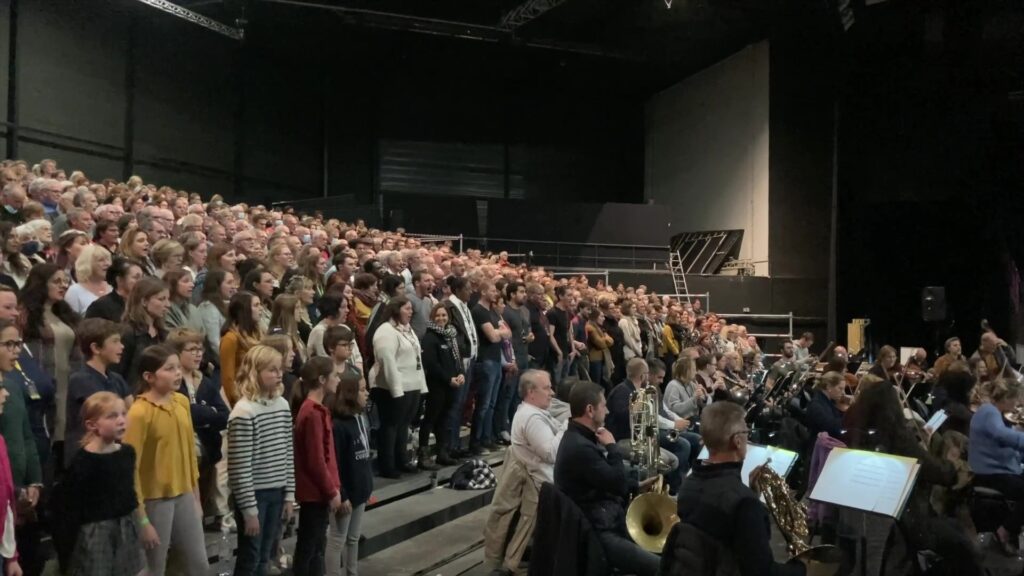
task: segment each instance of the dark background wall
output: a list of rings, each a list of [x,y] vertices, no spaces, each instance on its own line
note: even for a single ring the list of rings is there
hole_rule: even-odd
[[[1020,4],[992,2],[904,3],[888,2],[865,13],[846,37],[840,62],[841,90],[838,285],[839,317],[870,317],[875,344],[935,346],[946,336],[956,334],[965,339],[965,350],[973,350],[980,333],[979,321],[985,317],[1009,342],[1018,337],[1020,286],[1017,263],[1024,262],[1019,220],[1024,211],[1021,189],[1024,161],[1024,74]],[[949,310],[945,322],[927,323],[922,320],[920,297],[924,286],[945,286]]]
[[[50,156],[95,178],[137,173],[146,179],[176,187],[260,201],[347,194],[369,204],[377,192],[432,193],[430,182],[456,192],[468,181],[487,180],[490,197],[540,198],[555,194],[566,200],[640,200],[642,196],[642,98],[615,62],[585,56],[342,26],[339,20],[319,12],[254,3],[246,39],[242,44],[131,0],[105,2],[0,0],[0,98],[8,96],[8,34],[12,3],[17,11],[16,61],[18,157],[35,161]],[[382,152],[404,148],[416,154],[393,154],[382,164]],[[390,167],[387,180],[378,173],[378,165]]]

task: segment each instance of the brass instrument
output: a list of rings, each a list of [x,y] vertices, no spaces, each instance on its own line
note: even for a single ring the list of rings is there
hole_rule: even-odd
[[[646,551],[658,554],[662,552],[671,529],[679,520],[676,501],[666,494],[667,486],[663,482],[663,477],[659,477],[651,491],[640,495],[633,499],[627,510],[626,517],[626,522],[628,533],[635,543]]]
[[[657,474],[668,470],[668,465],[661,460],[658,433],[659,398],[657,388],[651,385],[647,385],[631,394],[629,408],[631,461],[639,470],[638,479],[642,481]]]
[[[1006,420],[1011,424],[1015,426],[1020,426],[1024,425],[1024,405],[1018,404],[1013,412],[1008,412],[1003,415]]]
[[[805,564],[808,576],[834,576],[840,569],[841,553],[837,547],[829,545],[811,547],[808,543],[807,511],[805,505],[794,500],[784,479],[765,463],[754,480],[751,487],[761,494],[769,511],[787,542],[787,549],[792,558]]]

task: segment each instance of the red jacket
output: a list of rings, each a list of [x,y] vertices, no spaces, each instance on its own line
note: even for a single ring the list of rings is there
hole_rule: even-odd
[[[295,497],[297,502],[313,502],[326,503],[339,493],[341,484],[335,454],[331,415],[328,409],[321,404],[306,398],[301,406],[296,419],[294,448],[295,460]]]

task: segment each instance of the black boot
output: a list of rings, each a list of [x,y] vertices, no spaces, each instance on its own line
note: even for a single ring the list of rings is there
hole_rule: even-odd
[[[453,458],[449,455],[447,451],[442,449],[443,450],[439,450],[435,459],[435,463],[441,466],[451,466],[459,464],[459,461]]]
[[[418,455],[418,468],[422,470],[433,471],[439,470],[441,468],[436,464],[435,464],[427,449],[420,449]]]

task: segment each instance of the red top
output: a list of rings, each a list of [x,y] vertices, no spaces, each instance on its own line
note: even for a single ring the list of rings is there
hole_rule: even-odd
[[[6,525],[5,521],[8,510],[13,514],[16,507],[16,495],[9,460],[6,441],[0,436],[0,539],[2,541]],[[8,562],[18,558],[17,552],[13,558],[8,558],[2,559]]]
[[[340,478],[335,454],[331,415],[327,408],[315,401],[307,399],[302,403],[296,419],[294,448],[295,462],[295,497],[297,502],[328,502],[336,495],[340,493]]]

